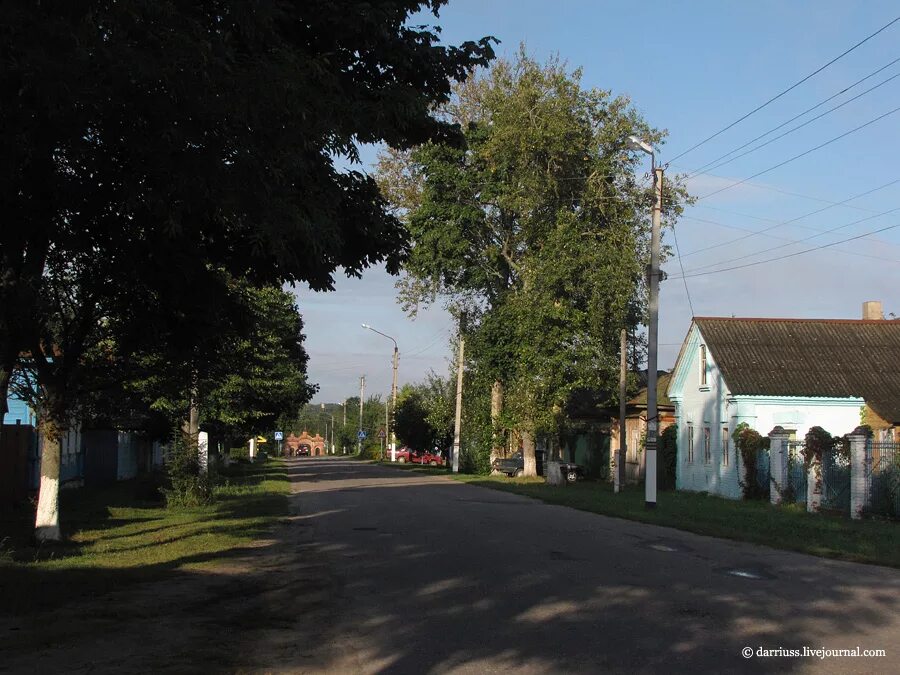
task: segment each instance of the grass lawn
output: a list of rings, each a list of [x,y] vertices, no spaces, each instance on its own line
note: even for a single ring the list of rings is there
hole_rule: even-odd
[[[900,523],[874,520],[854,521],[844,516],[828,514],[808,514],[802,505],[775,506],[763,501],[736,501],[698,493],[669,491],[659,493],[657,509],[649,510],[645,508],[643,486],[631,486],[617,496],[610,484],[585,481],[563,487],[552,487],[545,484],[543,478],[508,478],[504,476],[452,475],[443,467],[391,464],[396,468],[431,474],[441,474],[466,483],[527,496],[547,502],[614,517],[660,525],[711,536],[749,542],[831,558],[891,566],[900,568]]]
[[[671,491],[658,493],[658,507],[652,511],[645,508],[643,487],[632,487],[617,495],[607,483],[584,482],[564,487],[549,487],[540,479],[511,479],[501,476],[458,475],[453,478],[472,484],[528,496],[552,503],[610,516],[665,526],[711,536],[755,543],[832,558],[900,567],[900,526],[896,523],[881,521],[854,521],[840,515],[808,514],[801,505],[775,507],[764,501],[737,501],[696,493]]]
[[[236,464],[221,474],[214,504],[188,509],[166,509],[153,486],[144,479],[124,482],[101,488],[68,490],[61,494],[61,520],[66,543],[37,547],[30,541],[31,511],[0,517],[0,612],[25,608],[36,610],[45,602],[60,603],[72,595],[91,595],[111,586],[156,579],[174,570],[193,569],[214,565],[253,540],[266,534],[288,509],[289,480],[283,460],[271,459],[266,464]]]

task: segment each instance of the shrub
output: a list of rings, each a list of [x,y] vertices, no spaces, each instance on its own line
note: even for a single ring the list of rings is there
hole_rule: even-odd
[[[490,448],[486,446],[471,443],[461,446],[459,468],[461,473],[484,475],[489,474],[491,470],[490,461]]]
[[[667,427],[660,435],[658,441],[658,468],[657,472],[658,488],[664,490],[675,489],[676,483],[677,449],[677,426],[673,424]]]
[[[900,489],[900,468],[896,465],[891,465],[873,474],[871,479],[870,512],[896,519],[900,518],[900,497],[898,493]]]
[[[229,455],[232,460],[237,461],[249,461],[249,448],[245,446],[240,447],[236,447],[229,450]]]
[[[835,439],[826,430],[819,426],[814,426],[810,428],[805,436],[804,453],[805,464],[807,468],[814,462],[821,464],[825,452],[831,450],[835,445]]]
[[[175,438],[168,450],[165,457],[167,484],[162,490],[166,500],[167,507],[193,507],[207,504],[212,501],[212,487],[210,477],[201,468],[199,460],[197,443],[186,440],[183,434],[176,433]]]
[[[744,499],[766,499],[769,494],[769,486],[760,484],[758,477],[758,470],[759,454],[763,451],[768,449],[769,439],[762,436],[745,422],[741,422],[736,428],[733,434],[733,439],[741,457],[745,471],[744,480],[740,482]]]

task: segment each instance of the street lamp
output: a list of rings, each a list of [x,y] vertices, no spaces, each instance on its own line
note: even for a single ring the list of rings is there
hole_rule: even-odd
[[[651,254],[649,274],[649,306],[650,312],[648,334],[647,430],[646,434],[645,487],[645,505],[649,508],[655,508],[657,501],[657,436],[658,424],[657,391],[658,331],[658,315],[660,271],[659,267],[660,227],[664,168],[656,166],[654,147],[634,136],[629,136],[627,140],[629,148],[650,155],[652,170],[654,176],[656,197],[652,213]]]
[[[391,450],[391,461],[396,462],[396,438],[394,429],[393,418],[396,409],[397,387],[397,375],[399,355],[398,346],[396,340],[392,337],[378,330],[367,324],[363,323],[361,326],[391,340],[394,344],[393,361],[393,372],[391,398],[391,422],[390,426]]]

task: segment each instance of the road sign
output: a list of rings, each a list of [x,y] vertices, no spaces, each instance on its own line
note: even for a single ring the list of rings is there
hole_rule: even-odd
[[[378,435],[380,439],[382,439],[386,438],[386,433],[384,429],[380,429]]]
[[[360,440],[364,440],[367,436],[367,432],[362,430],[358,431],[358,439]]]
[[[282,441],[284,437],[283,432],[279,431],[275,431],[277,432],[274,432],[274,440],[277,441]]]

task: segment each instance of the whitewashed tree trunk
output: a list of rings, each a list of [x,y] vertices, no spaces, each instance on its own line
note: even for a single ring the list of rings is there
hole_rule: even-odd
[[[492,384],[491,393],[491,412],[492,434],[492,443],[490,459],[492,464],[495,459],[502,455],[504,450],[501,436],[500,417],[502,413],[503,401],[503,385],[501,381],[497,380]]]
[[[59,491],[61,456],[61,436],[58,424],[51,420],[41,420],[40,429],[42,445],[41,460],[41,471],[38,502],[35,524],[35,536],[38,541],[61,541],[61,534],[59,523]]]
[[[523,430],[521,433],[523,444],[524,476],[530,476],[532,477],[537,475],[536,468],[535,445],[534,435],[532,431],[527,431]]]

